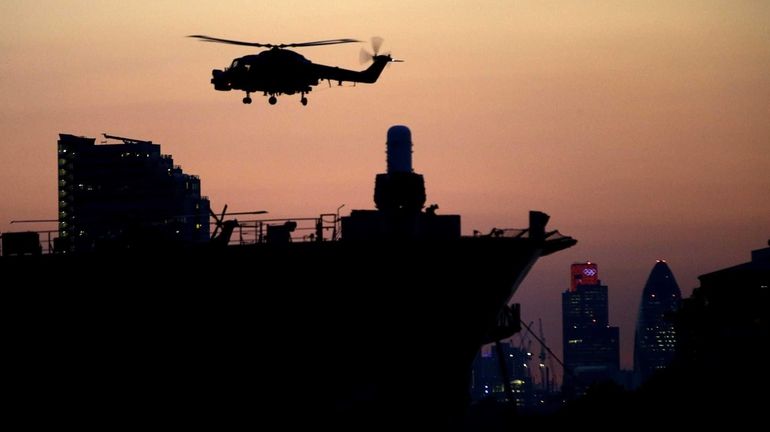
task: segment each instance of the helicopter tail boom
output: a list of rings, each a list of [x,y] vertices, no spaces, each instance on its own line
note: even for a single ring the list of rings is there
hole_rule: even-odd
[[[374,57],[374,63],[365,70],[360,72],[361,76],[361,81],[358,82],[367,83],[375,83],[381,74],[387,64],[394,60],[388,55],[380,55]]]
[[[389,62],[400,61],[392,59],[391,55],[378,55],[373,58],[374,62],[366,69],[362,71],[355,71],[336,67],[332,67],[320,65],[316,65],[319,79],[343,82],[371,83],[375,83],[378,79],[385,67]]]

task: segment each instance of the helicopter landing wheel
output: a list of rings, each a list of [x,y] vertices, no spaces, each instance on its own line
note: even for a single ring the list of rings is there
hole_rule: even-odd
[[[308,102],[308,99],[307,98],[303,96],[300,101],[303,106],[306,106]]]
[[[247,96],[248,97],[244,97],[242,101],[243,101],[244,104],[250,104],[252,103],[252,99],[251,98]]]
[[[275,96],[271,96],[268,100],[269,104],[274,105],[277,103],[277,98]]]

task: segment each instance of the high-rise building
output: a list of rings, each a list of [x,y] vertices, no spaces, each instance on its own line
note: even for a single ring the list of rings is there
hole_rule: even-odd
[[[576,263],[571,266],[571,279],[570,292],[574,292],[577,285],[595,285],[599,283],[598,274],[598,267],[596,263],[588,262],[584,263]]]
[[[104,137],[122,140],[122,144],[95,145],[95,139],[60,133],[58,147],[59,238],[56,246],[58,252],[85,252],[101,247],[121,247],[142,244],[203,242],[209,239],[209,200],[200,194],[200,181],[197,176],[185,174],[179,166],[175,166],[171,156],[161,154],[159,145],[152,142],[119,137]]]
[[[681,301],[681,291],[666,261],[658,260],[651,271],[644,288],[640,305],[635,335],[634,356],[634,371],[637,384],[644,382],[657,370],[665,368],[674,358],[677,345],[677,337],[672,314],[679,309]]]
[[[506,396],[503,375],[500,364],[504,362],[505,372],[509,381],[511,392],[518,408],[529,408],[533,403],[533,389],[531,377],[528,368],[528,363],[532,353],[527,353],[524,349],[515,347],[509,342],[502,342],[498,345],[490,344],[483,346],[473,363],[470,390],[472,400],[479,401],[491,398],[498,401],[506,401]],[[500,355],[504,356],[501,363]]]
[[[608,319],[608,286],[602,285],[598,277],[598,268],[595,263],[580,263],[571,265],[572,281],[570,289],[562,294],[563,341],[564,363],[564,391],[571,395],[581,395],[589,385],[596,381],[616,379],[619,369],[619,328],[610,326]],[[576,278],[575,274],[582,274],[586,268],[591,270],[588,278]]]

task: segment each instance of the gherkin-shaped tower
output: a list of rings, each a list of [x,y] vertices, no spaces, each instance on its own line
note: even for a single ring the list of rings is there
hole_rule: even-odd
[[[673,321],[672,313],[679,309],[681,298],[681,292],[673,274],[665,261],[659,259],[654,266],[648,278],[642,294],[635,335],[634,364],[635,373],[638,383],[644,382],[657,370],[665,368],[672,360],[676,352],[677,336]]]

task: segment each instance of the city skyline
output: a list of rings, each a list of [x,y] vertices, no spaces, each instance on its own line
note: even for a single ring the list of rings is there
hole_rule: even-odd
[[[747,251],[764,247],[770,234],[770,180],[765,172],[770,160],[766,147],[770,139],[770,48],[767,44],[770,5],[760,2],[709,1],[692,4],[554,1],[459,3],[450,8],[439,2],[371,4],[296,2],[291,5],[255,5],[248,2],[189,2],[182,10],[176,2],[5,2],[0,5],[3,107],[0,111],[0,232],[29,228],[8,224],[11,219],[56,218],[56,139],[59,133],[98,137],[104,132],[159,142],[184,168],[201,176],[203,192],[217,209],[227,203],[233,211],[265,209],[274,217],[308,216],[337,209],[372,208],[371,175],[384,169],[384,131],[394,123],[411,127],[416,148],[415,167],[429,179],[426,204],[437,203],[444,214],[463,214],[463,232],[526,226],[528,210],[543,210],[552,216],[552,225],[580,241],[576,247],[538,262],[513,299],[521,304],[525,322],[542,317],[549,346],[560,352],[559,294],[569,286],[567,268],[572,262],[601,262],[603,282],[610,287],[610,322],[621,327],[621,366],[631,368],[635,314],[650,264],[666,258],[687,298],[702,274],[747,260]],[[406,61],[387,68],[377,84],[338,88],[318,85],[305,108],[296,97],[283,97],[272,107],[259,97],[247,107],[233,94],[215,92],[209,82],[211,71],[257,49],[196,43],[184,36],[199,33],[273,43],[378,35],[386,39],[382,49]],[[307,48],[298,52],[315,61],[360,70],[357,45]]]

